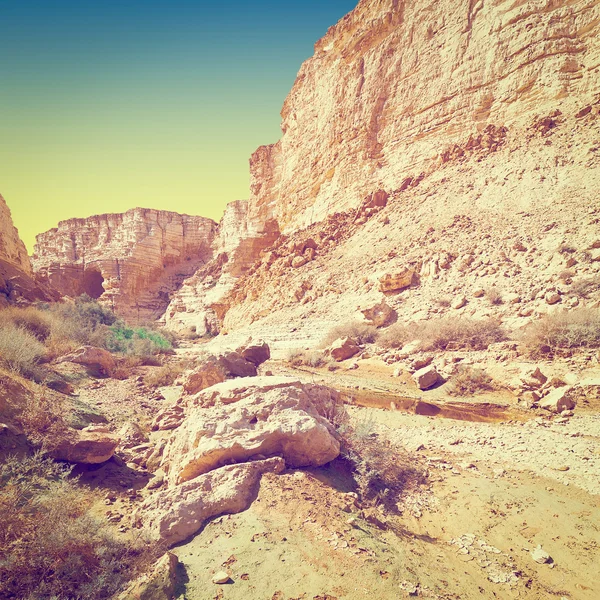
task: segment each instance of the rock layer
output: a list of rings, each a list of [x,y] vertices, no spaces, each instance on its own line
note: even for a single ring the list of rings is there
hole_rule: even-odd
[[[56,228],[38,236],[33,259],[34,267],[39,276],[66,295],[77,296],[85,293],[110,305],[121,315],[135,319],[157,318],[163,313],[169,301],[169,294],[201,266],[212,259],[217,224],[209,219],[178,214],[171,212],[137,208],[122,214],[110,214],[64,221]]]

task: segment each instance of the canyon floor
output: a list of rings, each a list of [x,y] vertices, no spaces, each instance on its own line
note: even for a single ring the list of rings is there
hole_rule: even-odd
[[[600,555],[600,400],[579,405],[571,418],[519,407],[504,391],[458,399],[447,395],[443,386],[423,393],[408,378],[394,377],[392,368],[376,358],[357,361],[358,368],[331,372],[324,368],[291,367],[286,360],[270,360],[260,370],[299,378],[306,382],[324,383],[343,392],[352,423],[368,437],[396,449],[399,463],[425,476],[420,483],[398,493],[396,510],[359,506],[355,499],[356,484],[346,462],[340,458],[324,468],[297,469],[264,476],[257,498],[246,512],[214,518],[194,537],[172,550],[181,561],[178,597],[190,600],[243,599],[263,600],[391,598],[418,597],[448,599],[495,598],[543,598],[596,599],[600,593],[597,575]],[[152,367],[141,367],[135,376],[124,381],[112,380],[94,381],[81,389],[79,398],[110,415],[113,426],[132,420],[148,424],[159,409],[178,399],[179,386],[148,390],[140,377]],[[84,480],[111,491],[111,512],[120,515],[124,537],[135,532],[126,525],[148,492],[149,473],[112,462],[100,467],[82,469]],[[531,555],[539,545],[551,556],[548,563],[539,564]],[[224,570],[232,576],[226,585],[212,583],[214,574]],[[193,357],[200,347],[192,344],[178,351],[180,357]],[[581,371],[587,378],[600,376],[597,364]]]

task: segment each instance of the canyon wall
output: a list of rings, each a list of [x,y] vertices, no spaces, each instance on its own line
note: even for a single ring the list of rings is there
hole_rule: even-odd
[[[366,195],[378,189],[398,190],[407,179],[438,167],[447,148],[483,131],[487,126],[508,127],[524,125],[533,116],[564,106],[566,111],[589,104],[600,91],[600,4],[595,0],[472,0],[446,1],[362,0],[357,8],[340,21],[316,44],[314,56],[304,63],[282,110],[282,138],[277,144],[259,148],[251,160],[251,213],[265,219],[275,219],[286,233],[318,221],[335,212],[357,207]]]
[[[0,196],[0,260],[10,264],[27,274],[32,275],[32,268],[26,248],[19,236],[18,230],[14,226],[10,210],[1,194]]]
[[[39,277],[66,295],[74,297],[85,293],[111,306],[122,316],[135,320],[155,319],[163,313],[169,301],[169,294],[180,286],[182,281],[212,259],[217,225],[212,220],[165,211],[135,208],[122,214],[110,214],[59,222],[58,227],[38,236],[33,259],[34,268]]]

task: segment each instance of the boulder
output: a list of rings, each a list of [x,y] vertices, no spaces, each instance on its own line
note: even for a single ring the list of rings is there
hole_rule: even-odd
[[[361,310],[361,312],[368,323],[376,327],[384,327],[394,322],[397,318],[397,312],[386,303],[384,299],[381,302],[368,309]]]
[[[116,366],[116,362],[111,353],[103,349],[90,346],[83,346],[74,352],[62,358],[59,362],[70,362],[82,365],[86,367],[90,373],[103,376],[110,376]]]
[[[413,379],[418,388],[422,390],[426,390],[434,386],[440,382],[441,378],[434,366],[428,366],[417,371],[413,375]]]
[[[456,310],[463,308],[467,303],[467,298],[463,295],[459,295],[453,300],[450,307]]]
[[[350,337],[345,337],[337,340],[331,345],[327,351],[336,362],[340,362],[348,359],[354,356],[360,352],[360,348]]]
[[[556,292],[547,292],[544,297],[547,304],[552,305],[559,303],[561,299],[561,296]]]
[[[237,352],[227,352],[218,358],[218,362],[223,368],[228,376],[233,377],[253,377],[257,375],[257,369],[255,364],[245,359],[242,355]]]
[[[178,557],[168,551],[152,568],[150,572],[143,575],[130,584],[126,591],[122,593],[118,596],[118,600],[171,600],[174,596],[177,580],[177,568],[179,564]]]
[[[321,385],[305,384],[291,378],[277,377],[259,377],[250,379],[227,381],[205,390],[192,399],[185,419],[164,450],[162,466],[172,483],[181,483],[228,464],[245,462],[252,459],[281,455],[290,467],[321,466],[333,460],[339,455],[340,446],[335,428],[329,419],[334,417],[341,404],[340,396],[336,391]]]
[[[547,382],[547,378],[541,371],[538,367],[534,368],[526,369],[522,374],[520,378],[520,382],[523,388],[528,389],[538,389]]]
[[[564,410],[570,410],[575,408],[576,404],[573,391],[574,390],[573,386],[564,386],[555,389],[539,400],[539,406],[545,409],[556,413],[560,413]]]
[[[191,374],[187,378],[183,386],[185,393],[192,395],[215,384],[225,381],[227,373],[225,367],[214,357],[210,357],[197,366]]]
[[[258,367],[263,363],[270,359],[270,348],[268,344],[262,340],[258,340],[255,342],[248,340],[246,344],[237,349],[237,352],[247,361]]]
[[[81,430],[69,429],[63,434],[62,438],[53,448],[50,453],[53,458],[59,460],[63,460],[74,463],[93,464],[97,464],[105,462],[112,457],[120,441],[119,437],[111,432],[108,428],[100,426],[91,426]]]
[[[386,274],[379,279],[379,287],[380,291],[385,293],[390,292],[397,292],[412,286],[416,281],[416,274],[414,270],[406,268],[402,270],[391,274],[390,273]]]
[[[201,529],[207,520],[223,514],[235,514],[247,509],[256,497],[262,475],[267,472],[280,473],[286,468],[282,458],[272,458],[243,464],[225,466],[181,484],[161,491],[149,497],[139,509],[139,516],[151,537],[169,547],[185,540]]]

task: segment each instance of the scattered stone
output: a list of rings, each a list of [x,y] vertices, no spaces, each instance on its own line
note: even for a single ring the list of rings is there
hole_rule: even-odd
[[[397,312],[386,303],[384,299],[380,303],[368,309],[365,309],[361,311],[364,317],[368,323],[376,327],[384,327],[394,322],[397,318]]]
[[[459,296],[458,296],[453,300],[450,307],[456,310],[463,308],[467,303],[467,299],[465,296],[461,295]]]
[[[543,549],[541,545],[538,545],[532,552],[531,550],[531,555],[534,561],[539,564],[546,564],[552,562],[551,556]]]
[[[439,374],[434,366],[429,366],[419,370],[413,374],[413,379],[419,389],[424,390],[429,389],[439,383],[441,379]]]
[[[561,295],[556,292],[549,292],[545,294],[544,298],[547,304],[552,305],[559,303],[561,299]]]
[[[231,579],[230,575],[227,572],[221,571],[215,574],[212,579],[212,583],[219,585],[228,583]]]
[[[545,409],[556,413],[560,413],[565,410],[573,410],[576,406],[576,401],[574,397],[573,390],[574,390],[573,386],[564,386],[555,389],[545,396],[539,401],[539,406]]]
[[[398,292],[415,284],[417,279],[415,271],[408,269],[402,269],[404,270],[391,274],[386,274],[379,279],[379,288],[381,292]]]
[[[349,337],[337,339],[329,348],[328,352],[337,363],[348,359],[354,356],[360,352],[360,347]]]

